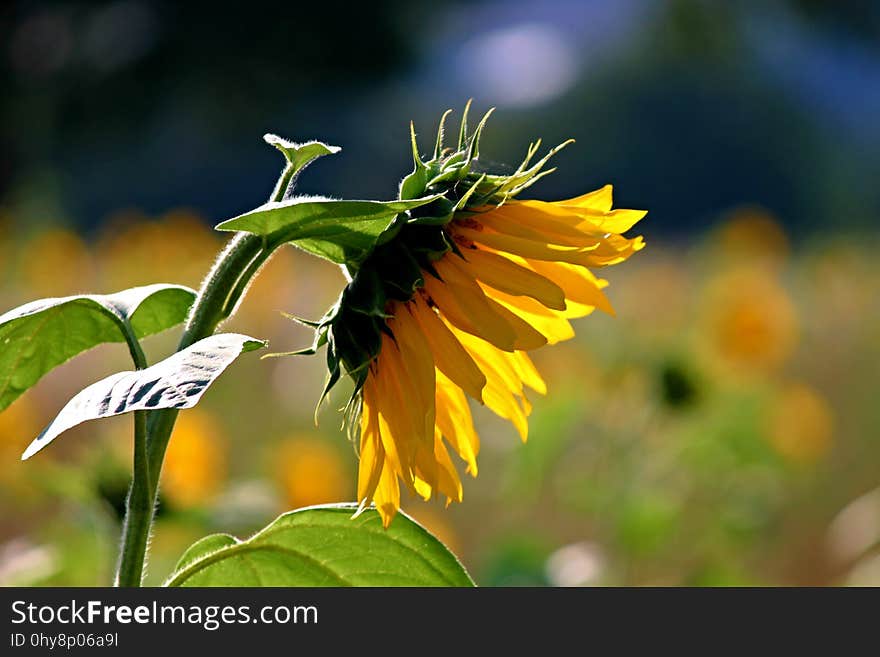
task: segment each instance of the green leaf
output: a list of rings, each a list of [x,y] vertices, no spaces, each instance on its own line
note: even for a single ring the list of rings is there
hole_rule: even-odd
[[[239,543],[238,539],[229,534],[214,534],[205,537],[199,540],[187,549],[178,561],[174,568],[175,572],[179,572],[199,560],[222,549]]]
[[[54,419],[28,447],[22,456],[24,461],[42,449],[63,432],[86,421],[114,416],[133,411],[169,408],[182,409],[195,406],[208,388],[241,353],[264,347],[266,343],[241,334],[219,334],[204,339],[152,366],[142,370],[116,373],[85,388],[71,399]]]
[[[157,284],[134,288],[107,295],[82,295],[38,300],[19,307],[0,316],[0,412],[4,409],[52,369],[85,351],[105,342],[125,342],[126,320],[138,339],[170,328],[184,321],[196,294],[193,290],[179,285]]]
[[[354,201],[336,200],[319,197],[299,197],[279,202],[270,202],[252,211],[220,223],[216,228],[225,231],[243,231],[267,237],[268,241],[276,243],[290,242],[314,254],[340,264],[357,265],[368,255],[379,237],[392,223],[397,215],[433,201],[438,196],[430,196],[412,200],[382,201],[358,200]]]
[[[274,134],[265,134],[264,140],[282,152],[291,166],[293,174],[297,174],[314,160],[320,157],[337,153],[342,149],[340,147],[332,146],[316,141],[311,141],[303,143],[295,143]]]
[[[219,586],[453,586],[472,587],[473,582],[458,560],[440,541],[402,512],[397,515],[387,530],[383,528],[379,514],[372,508],[353,518],[357,506],[352,504],[313,507],[284,514],[248,540],[228,543],[228,535],[210,536],[194,544],[184,555],[165,585],[174,587]]]

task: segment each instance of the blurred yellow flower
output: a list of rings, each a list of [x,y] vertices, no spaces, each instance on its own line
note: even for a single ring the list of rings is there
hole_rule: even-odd
[[[52,228],[35,236],[23,247],[20,268],[22,282],[28,293],[40,297],[60,296],[91,291],[96,268],[89,249],[85,242],[74,232],[61,228]]]
[[[21,397],[0,413],[0,484],[17,490],[24,483],[25,469],[21,466],[20,455],[29,440],[39,433],[42,427],[39,414],[28,397]],[[26,494],[26,489],[22,488],[22,492]]]
[[[216,254],[221,238],[194,212],[180,209],[169,212],[154,221],[135,211],[120,213],[110,219],[98,241],[97,249],[102,255],[102,270],[106,289],[117,289],[157,282],[170,282],[197,287]]]
[[[797,345],[799,333],[798,320],[794,304],[775,276],[761,269],[740,269],[721,275],[710,283],[704,305],[705,310],[706,334],[712,348],[729,363],[749,369],[764,371],[773,371],[787,360]]]
[[[791,462],[812,463],[821,458],[831,446],[834,426],[834,414],[829,404],[818,391],[803,383],[792,383],[783,388],[778,394],[767,419],[767,433],[770,443],[779,454]]]
[[[723,255],[734,261],[741,261],[746,258],[751,262],[759,261],[765,263],[777,262],[785,259],[790,251],[789,242],[784,230],[774,215],[761,206],[747,205],[736,209],[730,213],[713,238],[713,244],[720,249]]]
[[[272,447],[272,457],[275,479],[281,485],[287,509],[294,509],[324,503],[340,502],[350,497],[349,483],[349,473],[338,451],[324,440],[305,436],[298,436],[286,440]]]
[[[638,264],[615,273],[616,280],[620,285],[620,292],[616,294],[615,305],[628,319],[628,329],[651,339],[655,337],[674,338],[682,333],[689,321],[689,307],[692,299],[693,281],[680,253],[672,253],[652,248],[644,258],[640,257]]]
[[[167,450],[162,475],[162,491],[172,504],[182,507],[190,507],[207,503],[219,489],[227,475],[227,444],[220,423],[206,411],[196,408],[181,412]]]
[[[880,271],[873,255],[874,249],[872,244],[858,244],[853,241],[841,241],[829,244],[823,243],[820,253],[810,262],[812,266],[805,273],[810,292],[814,298],[821,300],[823,311],[814,318],[817,328],[828,349],[836,352],[847,349],[857,334],[864,332],[870,334],[873,326],[880,324],[880,306],[876,302],[880,292]]]

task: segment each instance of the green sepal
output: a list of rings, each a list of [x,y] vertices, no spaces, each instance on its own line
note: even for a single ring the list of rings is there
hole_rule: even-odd
[[[322,326],[316,330],[313,344],[309,347],[293,351],[272,353],[261,356],[261,359],[273,358],[289,356],[304,356],[315,355],[320,348],[326,345],[328,341],[327,334],[327,328]]]
[[[309,320],[280,310],[280,314],[284,317],[298,324],[311,328],[316,329],[320,327],[322,323],[322,321]]]
[[[486,112],[479,123],[472,136],[470,142],[468,149],[467,160],[471,161],[479,158],[479,144],[483,130],[489,118],[495,110],[494,106]]]
[[[462,210],[466,207],[469,200],[474,193],[485,180],[486,176],[484,173],[473,185],[471,185],[454,206],[454,211]]]
[[[467,144],[468,130],[468,115],[473,100],[471,97],[466,103],[462,116],[459,133],[458,148],[459,151],[464,151]]]
[[[414,199],[425,195],[428,178],[427,168],[423,167],[416,167],[413,172],[404,178],[401,182],[399,192],[399,199],[404,200]]]
[[[413,211],[407,221],[407,225],[417,225],[440,226],[448,224],[452,219],[456,207],[454,203],[445,197],[439,197],[434,201]]]
[[[425,284],[419,263],[408,249],[398,242],[393,242],[384,246],[382,256],[375,264],[378,275],[385,284],[388,297],[402,301],[408,301],[417,289]]]
[[[426,189],[433,190],[432,193],[436,193],[441,182],[458,181],[464,178],[469,172],[469,162],[464,161],[462,162],[453,164],[444,168],[440,173],[428,181]]]
[[[411,121],[410,127],[412,152],[413,158],[414,168],[413,172],[404,178],[401,182],[399,190],[399,196],[400,200],[408,200],[418,198],[424,196],[428,177],[427,167],[422,161],[418,152],[418,146],[415,132],[414,125]]]
[[[402,228],[408,222],[408,217],[403,214],[398,214],[382,233],[377,237],[375,246],[379,247],[391,241],[396,238]]]
[[[389,316],[384,312],[387,299],[383,287],[382,282],[377,272],[371,268],[364,268],[348,285],[347,303],[349,308],[355,312],[384,318]]]
[[[445,232],[440,228],[435,226],[409,225],[402,238],[407,248],[418,257],[422,254],[428,255],[431,260],[437,260],[451,249],[450,241]],[[424,269],[424,262],[419,262]]]
[[[314,421],[317,426],[318,420],[318,415],[321,407],[332,389],[341,378],[341,369],[335,355],[335,350],[328,347],[327,352],[327,358],[328,374],[321,394],[314,410]]]
[[[443,154],[444,149],[445,123],[448,116],[452,113],[452,109],[447,109],[443,114],[440,120],[433,155],[433,160],[438,160]]]

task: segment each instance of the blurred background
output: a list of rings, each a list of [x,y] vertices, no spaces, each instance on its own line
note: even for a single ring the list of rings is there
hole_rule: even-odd
[[[556,161],[560,170],[529,191],[545,199],[569,197],[613,182],[618,206],[650,210],[640,226],[649,246],[624,265],[604,270],[617,318],[596,314],[577,323],[577,339],[535,354],[551,392],[535,402],[528,444],[484,409],[474,411],[483,440],[479,479],[466,481],[462,505],[408,502],[403,507],[447,542],[481,585],[880,585],[880,267],[876,258],[880,207],[880,3],[851,1],[584,0],[360,3],[247,3],[247,10],[225,13],[213,4],[120,0],[109,2],[7,2],[0,16],[0,312],[37,297],[116,290],[159,281],[196,285],[224,240],[211,226],[262,203],[271,191],[282,160],[260,137],[266,132],[342,145],[343,153],[314,165],[301,179],[300,191],[352,198],[392,198],[409,167],[408,122],[413,119],[427,152],[440,114],[474,96],[476,111],[499,107],[484,137],[483,155],[503,171],[517,164],[531,139],[578,139]],[[316,429],[311,416],[324,377],[321,359],[253,359],[239,361],[196,409],[183,412],[168,455],[148,582],[160,584],[186,546],[209,531],[247,535],[287,509],[354,498],[357,459],[330,407]],[[0,415],[0,584],[97,585],[111,580],[130,465],[130,417],[80,426],[27,464],[18,455],[49,419],[81,387],[129,365],[124,346],[95,349],[57,370]],[[344,280],[334,267],[288,248],[269,263],[228,328],[268,339],[277,351],[303,347],[312,337],[277,311],[317,317],[333,302]],[[175,330],[146,342],[150,359],[164,358],[177,341]]]

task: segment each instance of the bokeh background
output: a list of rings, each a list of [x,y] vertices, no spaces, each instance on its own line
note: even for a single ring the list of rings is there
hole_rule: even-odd
[[[215,4],[119,0],[108,2],[7,2],[0,14],[0,310],[39,297],[112,290],[159,281],[196,285],[224,240],[211,226],[265,201],[282,162],[259,137],[270,130],[299,141],[316,138],[345,147],[302,176],[301,191],[357,198],[392,198],[409,165],[408,121],[414,119],[427,151],[440,112],[474,97],[476,110],[498,106],[481,150],[501,169],[517,164],[530,139],[578,141],[558,156],[559,171],[532,189],[542,199],[572,196],[612,182],[617,205],[651,210],[639,227],[649,246],[625,264],[604,271],[617,318],[597,314],[578,322],[576,340],[536,353],[551,393],[535,402],[529,443],[482,409],[475,414],[484,441],[479,479],[466,481],[463,505],[407,502],[405,508],[447,542],[482,585],[880,585],[880,267],[876,256],[880,208],[880,4],[854,1],[565,0],[492,2],[251,3],[229,12]],[[196,409],[182,413],[167,462],[148,579],[159,584],[188,544],[210,531],[248,534],[287,509],[354,498],[357,460],[331,407],[315,428],[311,413],[324,377],[320,359],[253,359],[239,361]],[[79,357],[47,377],[0,416],[0,584],[96,585],[111,580],[130,461],[130,417],[92,423],[70,433],[32,461],[19,463],[19,453],[69,397],[87,383],[129,366],[124,346],[108,346]],[[334,267],[288,248],[269,264],[228,328],[268,339],[278,351],[304,346],[311,337],[277,311],[319,317],[344,283]],[[164,357],[177,341],[174,330],[146,342],[151,359]]]

